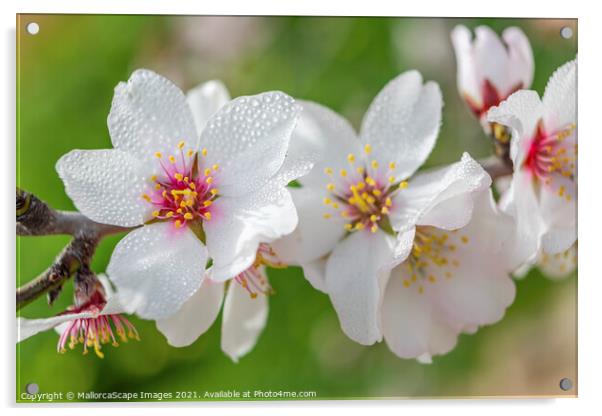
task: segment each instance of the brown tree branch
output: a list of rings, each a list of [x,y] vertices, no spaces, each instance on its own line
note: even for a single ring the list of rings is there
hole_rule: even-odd
[[[72,235],[73,239],[57,257],[53,264],[45,271],[28,283],[17,289],[16,294],[16,304],[18,310],[47,292],[50,305],[56,299],[60,292],[63,284],[79,270],[83,268],[89,268],[92,257],[99,242],[104,236],[125,231],[131,229],[110,225],[97,223],[77,212],[56,211],[32,194],[17,188],[16,193],[16,205],[17,235],[28,236],[57,235],[57,234]]]

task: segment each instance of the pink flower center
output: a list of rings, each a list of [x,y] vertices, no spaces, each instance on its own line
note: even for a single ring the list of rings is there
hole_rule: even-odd
[[[184,153],[184,142],[179,142],[177,156],[170,155],[166,158],[159,152],[155,153],[160,169],[158,173],[150,178],[153,184],[153,190],[143,195],[144,199],[155,207],[153,218],[157,220],[168,220],[173,222],[175,227],[179,228],[191,222],[198,220],[211,220],[211,205],[218,195],[218,190],[214,184],[214,177],[219,168],[217,164],[209,167],[203,162],[208,150],[204,149],[200,152],[201,161],[197,152],[190,150]]]
[[[388,215],[393,205],[393,196],[401,189],[405,189],[409,184],[405,181],[398,181],[393,174],[396,166],[394,162],[389,163],[387,167],[381,167],[376,159],[357,166],[355,154],[349,154],[347,157],[350,167],[349,169],[341,169],[336,177],[332,168],[326,168],[325,172],[331,181],[326,186],[329,195],[323,199],[324,204],[336,212],[338,218],[342,218],[344,222],[344,228],[350,232],[358,230],[367,229],[374,233],[380,228],[388,228]],[[370,144],[364,146],[364,152],[367,157],[372,152]],[[324,218],[333,218],[333,212],[325,212]]]
[[[490,108],[498,105],[513,93],[523,88],[522,82],[520,82],[505,93],[498,90],[489,79],[484,79],[481,84],[480,94],[481,93],[480,101],[466,93],[464,93],[464,99],[476,117],[480,119],[484,117]]]
[[[74,349],[78,344],[83,344],[83,354],[88,354],[88,348],[93,348],[96,355],[100,358],[104,358],[104,354],[102,351],[102,345],[109,343],[115,347],[119,345],[118,339],[122,342],[126,342],[130,339],[140,339],[135,327],[130,321],[120,314],[110,314],[104,315],[100,314],[106,304],[106,300],[104,295],[100,290],[96,290],[87,302],[79,306],[74,306],[68,309],[64,314],[77,314],[87,312],[99,314],[97,317],[85,318],[78,318],[67,322],[59,338],[57,346],[58,353],[65,353],[67,344],[70,349]]]
[[[532,173],[533,177],[548,186],[557,186],[557,193],[561,197],[571,201],[572,196],[568,194],[566,189],[559,178],[565,178],[570,181],[575,181],[574,175],[577,159],[577,143],[567,143],[566,139],[572,135],[576,127],[573,123],[563,129],[549,133],[545,129],[542,121],[539,121],[534,135],[530,141],[526,157],[522,167]]]

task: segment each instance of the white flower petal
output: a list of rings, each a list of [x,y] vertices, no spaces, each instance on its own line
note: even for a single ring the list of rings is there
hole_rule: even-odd
[[[41,332],[49,330],[69,321],[80,318],[86,318],[94,316],[91,312],[86,312],[84,313],[59,315],[54,317],[39,319],[32,319],[20,317],[17,318],[17,343],[25,340]]]
[[[177,150],[177,143],[184,140],[187,146],[195,149],[198,142],[198,137],[191,112],[183,92],[169,80],[149,70],[137,70],[130,77],[127,83],[122,82],[117,85],[108,118],[109,133],[114,147],[123,151],[130,152],[140,160],[151,160],[156,152],[171,154]]]
[[[514,172],[510,188],[503,196],[500,202],[500,206],[501,210],[509,215],[514,219],[515,223],[514,229],[516,233],[513,243],[515,250],[516,258],[523,258],[527,261],[534,261],[540,248],[540,240],[545,228],[540,212],[537,199],[533,187],[531,174],[522,169]]]
[[[195,123],[197,134],[200,135],[210,117],[214,114],[231,99],[228,90],[222,82],[218,80],[212,80],[201,84],[186,93],[186,98],[192,114]]]
[[[221,345],[222,351],[228,355],[234,362],[238,362],[239,358],[248,353],[256,344],[259,336],[263,330],[267,322],[268,314],[268,301],[266,296],[261,294],[253,299],[246,290],[238,283],[231,281],[228,290],[224,304],[222,326]]]
[[[505,95],[509,93],[511,89],[517,87],[516,81],[511,78],[512,74],[512,69],[509,65],[508,55],[506,48],[498,36],[492,29],[487,26],[480,26],[475,29],[474,53],[475,65],[479,73],[479,78],[481,81],[488,80],[494,85],[500,94]]]
[[[521,29],[517,27],[509,27],[501,34],[506,46],[508,57],[508,70],[510,74],[509,79],[508,88],[512,89],[517,87],[519,82],[522,84],[521,88],[525,89],[530,87],[533,79],[534,69],[534,61],[532,49],[529,40]],[[502,93],[510,92],[507,90]]]
[[[577,246],[573,245],[567,250],[561,253],[553,254],[542,253],[542,254],[538,262],[539,269],[548,277],[555,280],[564,278],[569,276],[573,273],[577,266]]]
[[[453,229],[465,225],[470,217],[466,213],[471,211],[472,199],[464,196],[487,189],[491,183],[490,177],[477,162],[465,152],[460,161],[445,167],[418,174],[411,179],[407,188],[400,191],[394,198],[390,216],[393,228],[397,230],[406,230],[417,224],[424,225],[431,225],[446,229]]]
[[[544,252],[552,254],[561,253],[569,249],[577,240],[577,231],[576,226],[570,226],[568,227],[557,227],[549,229],[542,235],[542,241],[541,248]]]
[[[279,171],[283,163],[288,147],[290,138],[300,111],[300,106],[289,96],[280,92],[270,92],[252,96],[236,98],[228,103],[210,118],[201,135],[201,146],[208,150],[207,160],[212,164],[219,164],[219,170],[215,176],[215,184],[220,190],[220,195],[233,196],[248,193],[258,188]]]
[[[394,161],[397,167],[393,172],[394,176],[403,179],[407,178],[421,166],[433,149],[439,131],[443,103],[441,93],[438,84],[431,82],[424,84],[420,73],[416,71],[407,71],[389,82],[374,99],[364,117],[361,128],[360,141],[372,145],[373,153],[369,156],[384,165]]]
[[[146,189],[144,165],[137,159],[123,151],[111,149],[112,150],[74,150],[62,156],[56,164],[56,170],[64,183],[66,192],[73,201],[78,210],[91,219],[97,222],[127,227],[135,226],[144,222],[145,218],[150,217],[151,205],[144,200],[142,196]]]
[[[477,74],[472,44],[472,35],[469,29],[462,25],[458,25],[452,31],[451,36],[452,42],[455,52],[457,67],[457,84],[459,92],[462,96],[466,95],[478,105],[482,104],[481,90],[480,81]]]
[[[405,288],[402,281],[409,279],[406,268],[403,264],[393,269],[384,293],[382,309],[382,321],[384,338],[391,351],[401,358],[417,358],[427,354],[431,356],[444,354],[450,351],[456,345],[458,332],[447,325],[432,308],[432,301],[427,290],[420,293],[416,284]]]
[[[332,250],[345,233],[343,223],[337,218],[324,218],[324,214],[333,210],[325,206],[323,202],[326,191],[318,191],[314,188],[291,188],[289,191],[292,197],[299,216],[299,222],[294,232],[281,238],[273,244],[273,248],[284,262],[297,264],[310,262],[327,254]]]
[[[542,241],[544,251],[551,254],[555,254],[567,250],[577,240],[577,194],[576,183],[571,179],[563,177],[560,175],[554,175],[551,185],[542,185],[540,189],[539,198],[540,211],[542,219],[545,224],[546,230]],[[562,186],[562,195],[559,195],[559,190]]]
[[[220,282],[215,282],[206,276],[201,286],[182,306],[176,313],[164,319],[157,320],[156,324],[159,331],[163,333],[167,339],[169,344],[175,347],[184,347],[190,345],[209,329],[216,319],[220,311],[224,294],[224,284]]]
[[[543,98],[544,113],[543,115],[545,128],[550,131],[556,131],[565,128],[569,125],[576,123],[577,109],[577,93],[576,89],[577,79],[577,61],[573,60],[563,65],[554,72],[547,84]]]
[[[213,261],[212,279],[223,281],[234,277],[249,267],[255,259],[258,247],[261,242],[268,243],[292,232],[296,227],[298,220],[296,210],[289,191],[278,183],[270,182],[269,184],[248,195],[240,197],[220,197],[212,206],[212,220],[204,222],[204,229],[206,233],[208,250]]]
[[[310,283],[314,288],[322,292],[326,293],[327,289],[326,288],[325,278],[326,272],[326,257],[309,262],[300,264],[303,270],[303,273],[305,277]]]
[[[129,310],[135,310],[138,315],[146,319],[163,319],[175,313],[192,296],[202,283],[207,257],[207,249],[188,228],[176,229],[171,222],[162,222],[144,226],[129,233],[116,245],[107,269],[108,274],[117,288],[121,301],[126,302]]]
[[[326,270],[326,288],[335,309],[338,315],[341,326],[346,335],[360,344],[369,345],[381,340],[382,336],[379,315],[379,310],[381,302],[381,281],[385,280],[389,273],[395,242],[381,230],[374,234],[367,231],[360,231],[351,234],[337,245],[327,261]]]
[[[496,122],[509,127],[512,129],[512,135],[510,151],[510,155],[515,167],[520,166],[525,158],[528,151],[528,147],[535,132],[539,121],[543,114],[543,106],[539,97],[535,91],[522,90],[513,94],[506,100],[496,107],[491,108],[487,114],[487,120],[490,122]]]
[[[508,242],[503,222],[498,222],[499,215],[484,203],[482,207],[475,207],[474,216],[469,224],[452,235],[450,233],[448,242],[455,245],[456,250],[446,250],[440,254],[448,259],[448,264],[441,266],[431,263],[425,267],[425,274],[435,277],[435,281],[426,283],[436,307],[444,318],[452,327],[461,330],[468,325],[482,325],[494,323],[502,318],[507,307],[514,301],[515,287],[510,275],[511,267],[504,258]],[[488,198],[481,201],[488,202]],[[489,197],[488,193],[483,195]]]
[[[359,157],[362,150],[357,136],[353,128],[348,121],[332,110],[319,104],[307,101],[300,101],[303,110],[292,136],[289,150],[289,154],[294,156],[301,155],[315,159],[314,167],[310,173],[299,180],[304,186],[312,186],[323,188],[329,181],[323,170],[327,167],[332,168],[335,172],[348,167],[347,155],[351,153]]]

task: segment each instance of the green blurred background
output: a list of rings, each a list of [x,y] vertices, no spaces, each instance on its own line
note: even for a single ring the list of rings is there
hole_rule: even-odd
[[[554,69],[577,54],[576,36],[568,41],[559,36],[560,27],[569,25],[577,32],[575,20],[269,17],[224,17],[23,15],[18,19],[18,103],[17,185],[34,193],[57,209],[74,209],[53,166],[59,157],[74,148],[111,148],[106,122],[115,85],[138,67],[150,68],[168,77],[185,90],[211,78],[222,78],[234,96],[280,89],[295,97],[318,101],[347,116],[357,128],[372,98],[391,78],[408,69],[419,69],[425,77],[441,83],[445,102],[443,125],[436,149],[426,163],[430,166],[456,161],[466,149],[476,158],[489,155],[491,150],[479,126],[458,96],[455,82],[456,68],[448,33],[459,22],[471,27],[486,23],[499,32],[508,26],[519,25],[531,40],[537,64],[533,88],[541,93]],[[348,340],[341,331],[327,296],[311,288],[298,268],[268,272],[277,295],[271,296],[269,322],[255,349],[235,365],[219,349],[220,320],[190,348],[171,348],[152,323],[133,318],[143,340],[115,347],[106,346],[104,361],[77,349],[61,355],[56,352],[57,334],[51,330],[17,345],[17,396],[32,382],[38,383],[41,392],[57,391],[152,392],[243,390],[317,391],[317,399],[417,396],[563,395],[557,385],[562,376],[576,380],[576,275],[556,282],[545,278],[535,270],[517,284],[517,297],[504,320],[473,335],[462,335],[455,350],[427,365],[397,358],[382,344],[365,348]],[[45,269],[68,241],[66,236],[17,238],[17,285],[22,285]],[[41,298],[18,313],[26,317],[44,317],[56,314],[70,304],[72,289],[67,283],[63,294],[52,308]],[[123,236],[114,236],[102,241],[92,265],[97,272],[104,271],[114,245]],[[23,29],[31,20],[40,24],[40,32],[32,37]]]

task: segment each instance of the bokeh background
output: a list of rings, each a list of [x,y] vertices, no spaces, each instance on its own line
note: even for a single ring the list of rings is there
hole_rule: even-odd
[[[61,155],[75,148],[111,148],[106,122],[115,85],[138,67],[150,68],[168,77],[185,90],[214,77],[223,80],[234,96],[279,89],[299,98],[318,101],[345,115],[357,127],[372,98],[391,78],[408,69],[419,69],[425,78],[440,82],[445,102],[442,131],[428,167],[456,161],[466,149],[476,158],[490,155],[491,149],[479,126],[457,94],[455,63],[448,33],[458,22],[472,27],[485,23],[499,32],[512,24],[521,27],[531,40],[537,65],[533,86],[541,94],[554,69],[577,54],[576,20],[395,18],[104,16],[56,15],[21,15],[18,20],[17,159],[17,185],[34,193],[57,209],[74,209],[53,166]],[[56,352],[57,334],[51,330],[17,345],[17,396],[30,381],[38,384],[41,391],[153,392],[243,390],[316,391],[318,399],[521,395],[525,396],[575,394],[577,389],[564,393],[557,387],[560,379],[567,376],[577,383],[576,274],[559,281],[548,280],[535,270],[517,284],[517,298],[502,321],[473,335],[462,335],[455,350],[427,365],[395,357],[384,344],[364,348],[344,337],[327,296],[312,289],[298,268],[268,272],[277,294],[271,296],[269,322],[254,351],[234,365],[219,348],[220,320],[190,348],[170,348],[153,323],[133,318],[143,340],[106,348],[104,361],[79,349],[61,355]],[[66,236],[17,238],[17,285],[22,285],[45,269],[69,240]],[[72,289],[68,283],[60,299],[50,308],[42,298],[24,308],[18,315],[34,318],[55,315],[71,303]],[[113,247],[122,236],[114,236],[102,241],[92,265],[97,272],[104,271]],[[41,25],[38,35],[26,34],[25,25],[33,20]],[[569,40],[560,38],[559,31],[569,25],[576,36]]]

